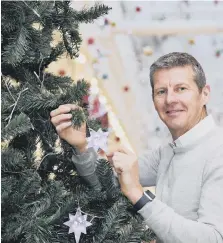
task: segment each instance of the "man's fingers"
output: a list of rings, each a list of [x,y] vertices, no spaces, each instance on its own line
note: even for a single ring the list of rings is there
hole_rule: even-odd
[[[51,118],[51,122],[52,122],[54,126],[57,126],[61,124],[61,122],[66,121],[72,118],[72,114],[60,114],[62,115],[58,115]]]
[[[51,110],[50,116],[53,117],[61,114],[70,112],[71,110],[75,110],[77,108],[81,108],[74,104],[64,104],[66,105],[61,105],[56,109],[52,111]]]
[[[106,154],[107,157],[112,157],[114,154],[114,152],[109,152],[107,153]]]
[[[125,147],[124,146],[120,146],[117,151],[127,154],[132,154],[133,152]]]
[[[57,132],[60,132],[72,125],[72,122],[64,122],[59,125],[57,126],[56,127]]]
[[[121,174],[122,170],[123,172],[122,165],[121,163],[117,161],[113,161],[113,166],[117,174]]]

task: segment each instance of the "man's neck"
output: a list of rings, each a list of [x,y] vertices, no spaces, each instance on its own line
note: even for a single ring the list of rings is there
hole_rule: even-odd
[[[172,131],[170,131],[172,136],[173,140],[174,141],[187,132],[191,129],[196,125],[208,115],[206,111],[207,110],[203,110],[201,114],[191,127],[180,130]]]

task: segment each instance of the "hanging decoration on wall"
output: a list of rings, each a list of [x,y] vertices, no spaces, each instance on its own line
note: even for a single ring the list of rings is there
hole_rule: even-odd
[[[128,92],[130,88],[129,89],[129,85],[128,87],[127,85],[123,87],[124,92]]]
[[[58,74],[61,76],[65,76],[66,73],[65,70],[61,69],[58,71]]]
[[[94,44],[94,40],[95,41],[93,37],[89,38],[87,42],[88,42],[89,46],[90,45]]]
[[[153,54],[153,50],[151,46],[147,46],[143,47],[143,54],[146,56],[151,56]]]
[[[109,25],[109,21],[106,17],[104,20],[104,24],[107,25]]]
[[[102,77],[103,81],[104,80],[108,79],[108,75],[107,74],[103,74]]]
[[[137,11],[135,12],[141,12],[141,7],[137,6],[135,10]]]
[[[188,42],[190,45],[194,45],[195,44],[195,40],[192,38],[188,40]]]
[[[217,56],[215,57],[220,57],[221,53],[221,50],[217,50],[215,54]]]

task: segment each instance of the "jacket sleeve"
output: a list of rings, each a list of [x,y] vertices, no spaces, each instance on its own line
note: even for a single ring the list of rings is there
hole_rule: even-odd
[[[82,153],[79,153],[77,150],[76,153],[72,156],[72,160],[77,170],[79,175],[93,188],[96,190],[100,190],[101,189],[101,185],[96,174],[96,168],[97,154],[94,150],[93,148],[89,148],[86,152]]]
[[[204,178],[201,193],[200,204],[198,212],[198,217],[197,221],[189,220],[174,212],[174,210],[155,198],[151,203],[147,203],[142,209],[138,211],[143,217],[146,223],[156,234],[161,241],[165,243],[187,243],[191,242],[202,243],[223,243],[223,172],[223,158],[222,155],[213,160],[206,166],[203,177]]]
[[[139,168],[139,174],[140,182],[143,187],[148,187],[157,185],[156,184],[156,183],[158,168],[160,160],[160,146],[159,148],[151,150],[146,151],[143,155],[139,156],[138,160]]]

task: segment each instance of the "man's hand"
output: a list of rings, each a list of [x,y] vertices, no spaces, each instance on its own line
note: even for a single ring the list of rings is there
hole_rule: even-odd
[[[56,109],[52,111],[51,110],[50,116],[51,114],[51,121],[55,127],[59,136],[63,139],[67,141],[69,144],[77,148],[80,152],[84,152],[86,149],[87,142],[86,137],[86,123],[83,123],[81,127],[79,129],[75,129],[72,125],[72,124],[71,120],[72,116],[69,112],[78,108],[80,109],[81,108],[73,104],[66,104],[60,106]]]
[[[118,175],[119,181],[123,194],[131,200],[134,205],[139,199],[140,199],[143,194],[143,189],[139,181],[139,176],[138,163],[136,155],[132,152],[126,148],[122,146],[122,147],[118,148],[118,152],[111,153],[107,154],[108,159],[110,160],[113,165],[115,170]]]

